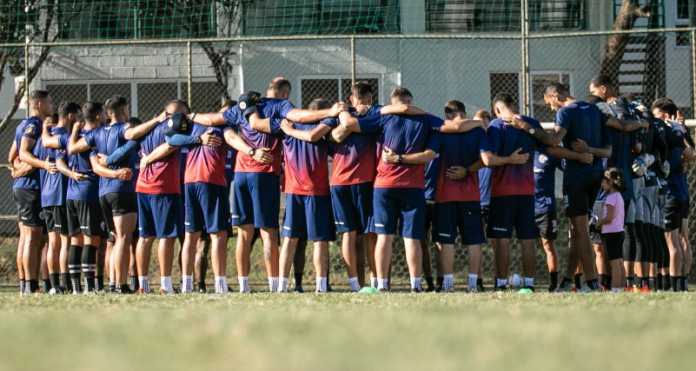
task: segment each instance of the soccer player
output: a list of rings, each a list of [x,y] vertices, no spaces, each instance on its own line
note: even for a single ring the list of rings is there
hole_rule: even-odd
[[[44,147],[40,137],[33,152],[37,158],[45,158],[55,163],[59,172],[53,174],[41,169],[41,201],[47,226],[49,244],[47,256],[47,261],[52,289],[51,293],[63,293],[70,283],[68,270],[68,264],[67,260],[69,251],[68,226],[66,203],[66,197],[68,185],[68,176],[64,175],[66,168],[56,161],[60,155],[61,150]],[[68,133],[77,119],[80,109],[78,104],[66,101],[59,105],[56,123],[48,127],[49,120],[44,120],[42,133],[59,136]],[[60,274],[63,274],[63,282],[65,286],[60,286]]]
[[[129,156],[120,166],[112,166],[117,169],[108,169],[99,164],[98,154],[111,155],[130,140],[137,139],[145,135],[155,126],[163,121],[163,117],[158,117],[138,126],[134,126],[129,122],[130,114],[126,98],[119,96],[113,96],[105,102],[105,107],[110,120],[108,125],[98,127],[88,133],[81,139],[77,140],[76,136],[71,137],[70,145],[68,150],[70,154],[77,154],[92,148],[97,149],[90,159],[94,171],[101,177],[99,187],[100,202],[108,231],[116,236],[112,254],[111,263],[113,267],[116,286],[116,293],[122,294],[133,293],[128,284],[128,272],[131,259],[130,248],[137,222],[137,201],[135,193],[135,179],[132,174],[132,169],[136,168],[136,155]],[[94,264],[96,264],[97,245],[87,245],[90,257],[94,256]],[[120,178],[116,170],[130,169],[130,177]]]
[[[332,215],[328,168],[328,145],[324,137],[339,123],[334,119],[325,119],[319,122],[307,124],[294,124],[286,120],[282,121],[281,128],[286,134],[283,144],[283,151],[285,159],[284,190],[286,194],[286,206],[281,236],[285,237],[280,256],[280,285],[278,291],[283,292],[287,291],[287,281],[298,239],[304,237],[313,242],[314,248],[314,264],[316,279],[316,292],[327,292],[328,252],[328,242],[335,239],[335,232]],[[309,106],[309,110],[320,110],[330,108],[332,104],[322,99],[315,99]],[[360,289],[356,277],[352,277],[350,282],[352,292]]]
[[[496,239],[497,246],[494,250],[496,265],[496,290],[506,290],[509,265],[509,249],[513,227],[521,246],[524,280],[523,288],[534,290],[534,241],[538,236],[534,216],[535,201],[534,196],[534,173],[533,162],[525,160],[535,151],[537,145],[536,140],[526,132],[505,125],[503,118],[515,117],[525,122],[531,131],[544,130],[538,120],[518,114],[512,95],[504,93],[493,97],[493,109],[498,119],[493,120],[487,128],[491,146],[491,151],[499,156],[510,156],[514,154],[525,154],[527,158],[521,162],[509,162],[494,166],[491,187],[490,214],[487,234],[489,239]]]
[[[618,127],[647,126],[648,122],[626,122],[607,117],[595,106],[571,97],[566,86],[555,82],[548,85],[543,91],[543,99],[552,110],[557,111],[555,129],[550,133],[536,129],[522,120],[516,118],[505,122],[526,131],[541,142],[549,146],[557,146],[562,140],[564,147],[555,147],[547,149],[555,156],[566,159],[566,169],[564,173],[564,201],[566,205],[566,213],[571,223],[571,238],[568,265],[565,276],[557,291],[570,291],[573,276],[579,260],[584,270],[590,290],[599,290],[588,232],[588,216],[600,187],[603,167],[601,158],[587,152],[580,153],[569,150],[574,142],[581,141],[594,150],[599,150],[598,156],[605,156],[607,147],[610,147],[610,138],[603,137],[603,127],[609,123]]]
[[[469,261],[468,292],[478,292],[478,273],[481,263],[481,246],[485,241],[481,211],[478,172],[485,162],[493,166],[519,159],[525,159],[529,156],[516,154],[508,158],[498,157],[491,152],[490,142],[485,130],[479,127],[464,133],[439,135],[439,148],[440,160],[437,172],[437,185],[434,215],[434,240],[438,242],[443,276],[443,291],[454,292],[454,242],[459,232],[463,245],[468,249]],[[465,105],[461,101],[452,100],[445,103],[445,117],[449,120],[466,119]]]
[[[40,187],[40,174],[36,170],[20,177],[15,178],[13,182],[13,191],[18,210],[18,216],[20,232],[20,241],[24,246],[18,246],[18,265],[20,281],[20,291],[26,293],[36,293],[40,291],[38,280],[38,272],[39,254],[41,250],[43,233],[45,222],[42,217]],[[41,134],[43,120],[53,115],[53,104],[49,92],[41,90],[35,90],[30,93],[28,101],[29,117],[21,122],[16,126],[13,144],[8,159],[17,169],[22,162],[36,169],[42,169],[51,174],[58,172],[55,163],[34,157],[33,151]],[[22,278],[26,285],[22,288]]]
[[[621,169],[626,179],[626,189],[622,193],[625,209],[625,229],[624,252],[623,258],[627,277],[626,288],[639,291],[643,282],[647,285],[647,272],[643,272],[642,260],[643,250],[649,250],[648,243],[645,238],[642,223],[643,216],[641,199],[644,188],[644,177],[635,176],[632,167],[634,160],[634,153],[638,154],[643,149],[637,132],[628,132],[612,129],[612,152],[607,161],[607,168],[616,167]],[[612,80],[609,76],[599,75],[591,80],[589,87],[591,93],[608,104],[615,113],[617,118],[635,120],[635,114],[626,100],[617,96]],[[598,200],[602,204],[607,194],[603,191],[599,191]],[[634,285],[634,272],[641,280],[639,285]]]
[[[422,114],[413,116],[399,116],[391,114],[383,108],[380,115],[374,115],[350,121],[350,114],[340,114],[341,123],[348,131],[377,134],[378,150],[397,154],[397,164],[390,164],[383,160],[378,162],[373,196],[374,218],[373,224],[378,235],[376,250],[376,260],[379,290],[388,291],[388,272],[391,261],[392,246],[400,216],[402,224],[401,235],[403,236],[411,283],[411,292],[422,292],[421,284],[422,253],[420,242],[425,236],[424,227],[425,223],[424,216],[425,201],[424,188],[425,183],[424,164],[432,160],[436,154],[432,149],[437,138],[432,139],[430,134],[461,132],[482,126],[480,121],[460,120],[444,120],[421,111]],[[393,105],[409,108],[413,111],[419,111],[413,105],[413,96],[409,90],[398,86],[390,95]]]
[[[358,285],[362,285],[360,272],[364,272],[364,260],[366,254],[370,272],[370,285],[377,289],[377,280],[374,253],[377,236],[371,229],[373,182],[377,165],[376,144],[373,136],[345,131],[342,125],[331,131],[331,140],[337,142],[332,149],[333,164],[330,182],[334,221],[338,232],[342,234],[342,255],[345,261],[351,289],[358,289]],[[362,81],[352,85],[350,98],[351,106],[350,113],[356,118],[378,114],[382,106],[373,104],[373,87],[367,82]]]
[[[550,281],[549,292],[553,292],[557,288],[559,267],[558,256],[556,248],[557,232],[558,225],[555,193],[556,177],[556,169],[562,170],[562,162],[558,159],[547,152],[545,147],[541,146],[537,146],[534,157],[535,210],[535,222],[545,252]]]
[[[238,153],[235,173],[231,224],[238,227],[239,233],[237,241],[237,267],[241,290],[247,291],[249,259],[254,228],[259,228],[264,248],[264,255],[270,291],[277,291],[279,279],[278,224],[278,216],[280,209],[280,186],[279,182],[282,145],[280,133],[271,129],[270,118],[285,118],[296,123],[310,123],[337,116],[339,111],[348,108],[344,105],[335,105],[331,109],[314,111],[296,109],[288,99],[292,88],[289,81],[279,76],[272,80],[266,92],[266,98],[252,99],[247,95],[244,100],[240,99],[238,105],[221,114],[191,114],[199,124],[210,126],[223,125],[236,126],[242,139],[252,147],[248,152]],[[252,158],[259,151],[270,151],[274,160],[269,164],[260,163]]]
[[[670,286],[673,291],[683,291],[684,285],[683,273],[684,253],[680,236],[680,230],[682,226],[682,221],[688,213],[687,197],[688,189],[685,178],[681,172],[682,156],[688,151],[685,142],[683,129],[679,123],[671,120],[670,117],[676,117],[677,108],[671,100],[664,98],[655,101],[652,105],[652,112],[655,117],[664,121],[666,125],[666,141],[669,147],[667,157],[670,171],[666,179],[667,185],[667,198],[665,208],[665,235],[669,251],[670,261],[669,268]]]

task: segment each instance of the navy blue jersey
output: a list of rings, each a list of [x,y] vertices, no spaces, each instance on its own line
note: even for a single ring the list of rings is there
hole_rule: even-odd
[[[535,194],[535,212],[542,212],[556,210],[555,185],[556,169],[562,169],[561,160],[547,153],[544,148],[540,148],[535,152],[534,159],[534,172]]]
[[[42,121],[36,117],[32,116],[20,122],[20,123],[15,130],[14,140],[18,153],[21,147],[21,142],[22,138],[26,138],[38,141],[42,133]],[[40,175],[38,171],[33,171],[33,172],[23,177],[14,179],[13,184],[13,189],[21,189],[40,190]],[[28,148],[29,152],[32,152],[36,143]]]
[[[91,131],[84,136],[85,140],[88,145],[96,149],[96,153],[101,154],[110,155],[120,147],[124,146],[128,141],[125,137],[125,131],[133,125],[128,122],[118,122],[113,124],[100,127]],[[101,178],[99,188],[99,197],[103,196],[109,193],[134,193],[136,180],[135,171],[135,164],[137,160],[137,153],[129,156],[118,165],[109,166],[110,169],[130,168],[135,172],[131,180],[123,181],[117,178]]]
[[[686,174],[681,171],[682,153],[686,146],[682,138],[680,145],[673,145],[669,146],[667,157],[670,167],[670,172],[667,178],[668,192],[668,198],[673,198],[679,200],[688,200],[688,187],[686,179]],[[682,128],[675,125],[674,127],[667,126],[667,130],[672,131],[667,135],[671,135],[674,137],[683,137],[684,135]]]
[[[623,171],[626,182],[626,191],[622,193],[623,200],[631,200],[635,199],[633,185],[631,181],[633,157],[631,150],[636,144],[637,139],[634,132],[624,132],[613,129],[609,129],[612,139],[612,155],[607,160],[607,167],[617,167]]]
[[[68,178],[59,172],[51,174],[40,168],[41,198],[41,207],[60,206],[65,206],[66,197],[68,182]],[[39,139],[34,149],[34,154],[38,159],[45,160],[49,158],[51,162],[55,163],[60,154],[61,150],[47,148],[42,145],[42,140]],[[49,128],[51,135],[62,135],[68,132],[62,127]]]
[[[602,148],[606,145],[611,145],[611,135],[605,131],[605,125],[609,118],[600,111],[595,105],[580,101],[576,101],[565,107],[560,108],[557,113],[555,125],[561,127],[567,131],[566,135],[563,139],[563,145],[567,148],[572,148],[572,143],[579,139],[584,140],[589,147],[598,148]],[[577,160],[567,160],[564,175],[564,184],[570,184],[580,182],[588,173],[603,171],[603,159],[595,157],[592,164],[585,164]]]
[[[86,180],[78,181],[71,179],[68,180],[68,188],[66,198],[68,200],[74,200],[88,202],[99,202],[99,177],[93,171],[90,160],[93,151],[86,151],[76,155],[68,155],[67,150],[69,145],[70,133],[66,133],[60,136],[59,142],[62,150],[57,158],[66,160],[69,168],[79,173],[85,174],[89,177]],[[80,129],[79,138],[83,138],[88,133],[93,130]]]

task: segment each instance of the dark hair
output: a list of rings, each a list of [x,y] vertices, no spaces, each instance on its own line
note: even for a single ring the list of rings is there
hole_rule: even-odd
[[[586,103],[592,104],[596,104],[604,101],[603,99],[595,95],[589,95],[583,99]]]
[[[563,94],[567,95],[568,94],[568,90],[566,86],[559,82],[550,82],[545,88],[542,95],[549,96],[555,93],[559,94],[559,95]]]
[[[412,94],[407,88],[401,87],[397,87],[390,93],[390,98],[398,98],[399,100],[412,99],[413,99],[413,95]]]
[[[65,101],[61,103],[60,104],[58,108],[58,117],[61,118],[65,118],[69,114],[78,115],[81,109],[81,108],[78,104],[74,102]]]
[[[42,90],[35,90],[29,93],[29,103],[31,107],[36,107],[39,101],[47,98],[51,95],[48,91]]]
[[[672,100],[668,98],[659,98],[652,103],[651,107],[651,111],[657,108],[671,116],[675,116],[677,114],[678,108]]]
[[[635,94],[631,93],[625,93],[620,95],[620,98],[622,98],[628,102],[630,103],[634,102],[638,101],[636,102],[642,103],[641,99],[638,98]]]
[[[176,107],[179,108],[179,106],[183,106],[186,110],[186,113],[190,113],[190,108],[187,102],[183,100],[179,99],[175,99],[170,101],[165,105],[164,110],[170,105],[174,104],[178,106]]]
[[[82,107],[82,115],[85,121],[92,122],[96,120],[97,115],[104,112],[104,105],[99,102],[86,102]]]
[[[309,104],[308,109],[311,110],[321,110],[326,109],[331,107],[331,104],[326,100],[322,98],[318,98],[316,99],[315,99]]]
[[[122,96],[116,95],[113,96],[107,99],[104,105],[108,113],[114,113],[119,110],[127,106],[128,104],[126,98]]]
[[[227,100],[223,106],[221,108],[229,109],[237,105],[239,103],[235,100]]]
[[[268,90],[273,90],[277,92],[280,92],[286,90],[291,91],[292,87],[291,88],[291,83],[286,79],[282,77],[277,77],[272,80],[268,88]]]
[[[474,117],[478,117],[482,119],[485,118],[489,120],[489,121],[492,120],[492,115],[487,110],[483,109],[481,109],[474,114]]]
[[[616,167],[612,167],[605,170],[604,175],[605,179],[611,182],[612,186],[613,186],[621,193],[625,192],[627,188],[625,178],[622,170]]]
[[[372,86],[369,82],[365,81],[359,81],[351,86],[351,95],[354,97],[359,99],[364,97],[365,95],[370,94],[368,95],[373,95],[373,90]]]
[[[597,87],[603,86],[609,88],[613,89],[613,87],[614,87],[612,78],[609,76],[604,74],[600,74],[592,79],[590,83],[594,86]]]
[[[499,102],[503,103],[507,108],[512,108],[515,104],[515,102],[513,98],[510,94],[506,93],[499,93],[494,97],[492,101],[492,105],[494,106]]]
[[[130,117],[130,118],[129,122],[135,126],[142,124],[143,121],[137,117]]]
[[[59,119],[59,114],[56,112],[55,111],[51,117],[54,123],[58,123]]]
[[[466,109],[464,103],[460,101],[456,100],[451,100],[445,103],[445,113],[453,113],[457,112],[459,113],[466,114]]]

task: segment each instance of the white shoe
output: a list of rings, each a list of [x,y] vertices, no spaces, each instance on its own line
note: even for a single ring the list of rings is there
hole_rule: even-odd
[[[450,286],[447,290],[444,291],[447,293],[455,293],[455,289],[454,286]]]

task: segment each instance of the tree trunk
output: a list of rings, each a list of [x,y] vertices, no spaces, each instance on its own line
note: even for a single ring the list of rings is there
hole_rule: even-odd
[[[625,50],[630,38],[630,34],[615,34],[608,36],[604,48],[600,73],[610,76],[614,82],[618,82],[619,71]],[[653,7],[657,1],[653,0],[647,1],[643,7],[639,6],[637,0],[623,0],[619,14],[616,17],[612,30],[629,30],[633,28],[636,19],[641,18],[649,18]]]

